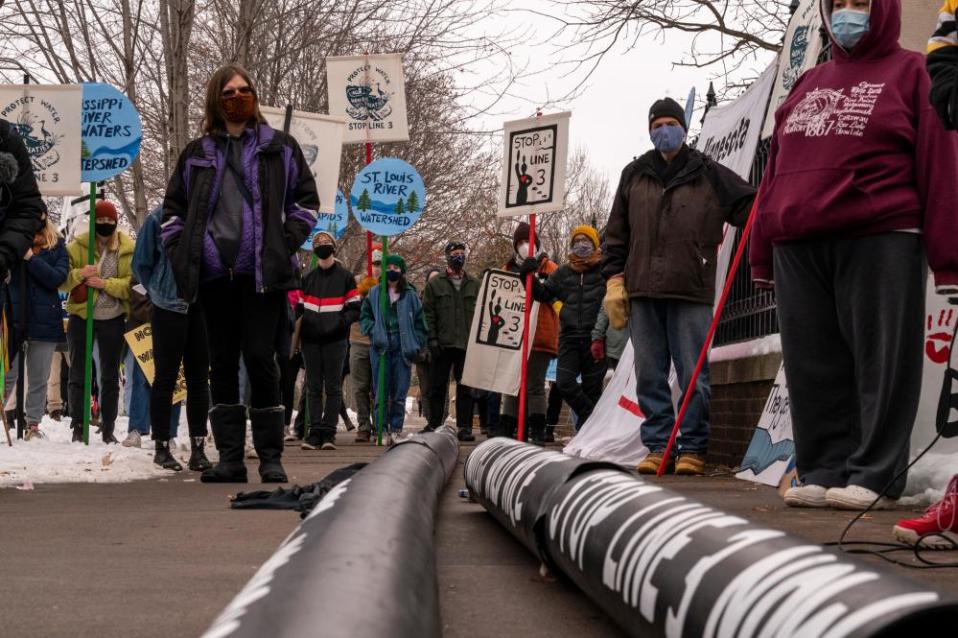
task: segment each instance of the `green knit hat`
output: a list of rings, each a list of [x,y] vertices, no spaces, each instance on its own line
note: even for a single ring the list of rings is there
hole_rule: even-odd
[[[398,266],[401,272],[405,274],[407,271],[407,266],[405,260],[400,256],[396,254],[390,254],[386,259],[386,266]]]

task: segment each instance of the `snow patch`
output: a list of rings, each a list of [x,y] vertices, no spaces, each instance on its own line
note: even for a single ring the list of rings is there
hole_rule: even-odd
[[[940,500],[951,478],[958,473],[958,454],[946,454],[930,452],[921,459],[909,473],[904,498],[899,501],[901,505],[909,507],[927,506]]]

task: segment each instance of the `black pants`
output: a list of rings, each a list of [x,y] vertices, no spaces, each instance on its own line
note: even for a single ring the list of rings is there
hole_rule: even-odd
[[[284,424],[288,427],[292,421],[292,415],[294,408],[294,399],[296,383],[299,371],[303,366],[303,359],[301,353],[297,353],[290,357],[277,356],[281,374],[281,381],[283,400],[283,404],[285,408],[284,419]]]
[[[561,412],[563,399],[561,391],[556,382],[550,382],[549,392],[547,402],[547,424],[553,426],[558,424]]]
[[[201,285],[200,300],[204,310],[211,365],[210,378],[213,405],[239,405],[239,358],[242,353],[250,382],[250,407],[258,409],[280,406],[282,399],[279,370],[276,360],[276,336],[280,321],[287,321],[285,291],[274,291],[261,294],[256,292],[253,277],[238,277],[232,280],[222,279]]]
[[[799,477],[806,483],[830,487],[858,485],[880,493],[907,464],[910,436],[917,412],[922,380],[926,268],[921,236],[907,233],[890,233],[857,239],[808,241],[774,247],[775,286]],[[889,489],[889,497],[900,497],[906,482],[904,476]]]
[[[119,394],[119,371],[124,345],[125,319],[122,315],[113,319],[93,322],[94,341],[98,348],[100,364],[98,368],[99,407],[102,425],[113,426],[117,417]],[[76,315],[69,315],[67,337],[69,349],[70,370],[69,379],[69,402],[72,417],[78,425],[83,421],[85,363],[86,349],[86,320]]]
[[[303,342],[301,347],[306,368],[307,393],[310,403],[310,432],[318,430],[320,439],[324,442],[331,441],[335,438],[337,422],[343,404],[342,385],[343,372],[348,342],[344,339],[328,343],[319,343]],[[325,406],[322,404],[325,397]]]
[[[563,398],[578,417],[577,423],[579,427],[587,421],[602,393],[604,376],[607,368],[605,361],[596,361],[591,354],[591,338],[587,336],[580,337],[560,335],[557,369],[557,383]],[[582,378],[581,385],[577,379],[580,374]]]
[[[171,405],[179,371],[182,362],[187,389],[186,410],[190,437],[204,437],[207,433],[207,417],[209,410],[209,356],[203,310],[198,304],[192,304],[187,314],[172,312],[153,305],[151,320],[155,373],[150,404],[151,429],[154,440],[167,441],[170,437]]]
[[[457,427],[461,430],[472,431],[472,424],[473,402],[471,389],[461,383],[466,351],[461,349],[453,348],[444,348],[432,364],[431,377],[429,427],[436,428],[441,426],[447,397],[450,372],[454,375],[457,387],[456,394],[456,419]]]

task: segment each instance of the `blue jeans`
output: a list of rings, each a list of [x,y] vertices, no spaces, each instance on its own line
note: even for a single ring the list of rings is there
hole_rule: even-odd
[[[645,420],[641,426],[642,442],[652,451],[664,451],[675,422],[675,416],[669,383],[670,364],[674,363],[682,394],[687,388],[708,332],[712,316],[712,308],[705,304],[675,300],[643,299],[632,299],[629,325],[634,354],[637,399]],[[705,454],[708,448],[710,391],[708,361],[706,360],[700,373],[685,415],[678,440],[678,451],[687,453]]]
[[[405,404],[409,389],[411,377],[411,366],[406,361],[402,353],[399,333],[390,333],[389,338],[389,347],[386,353],[386,419],[382,430],[394,433],[402,432],[405,415]],[[379,419],[378,388],[381,350],[371,345],[370,350],[372,373],[373,394],[376,400],[373,406],[374,420],[374,429],[378,428]]]
[[[137,431],[144,436],[150,435],[150,408],[151,392],[150,385],[131,351],[128,351],[125,361],[127,380],[127,386],[130,398],[128,408],[129,423],[128,432]],[[175,438],[178,431],[181,404],[176,404],[173,408],[171,414],[170,437]]]

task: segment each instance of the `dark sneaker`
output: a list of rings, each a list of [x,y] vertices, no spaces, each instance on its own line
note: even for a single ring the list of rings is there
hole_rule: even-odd
[[[459,430],[457,436],[458,440],[461,442],[474,442],[476,439],[472,432],[468,430]]]
[[[355,440],[356,443],[369,443],[371,439],[371,431],[367,430],[361,430],[357,432]]]

